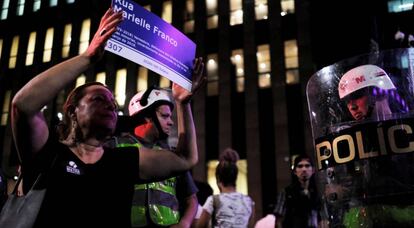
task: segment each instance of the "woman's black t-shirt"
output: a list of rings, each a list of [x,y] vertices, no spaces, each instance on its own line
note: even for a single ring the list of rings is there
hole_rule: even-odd
[[[45,197],[36,222],[35,227],[106,227],[110,226],[121,227],[130,227],[130,211],[134,187],[133,186],[138,181],[139,167],[139,160],[138,152],[136,147],[126,147],[113,149],[105,148],[105,152],[100,160],[94,164],[85,164],[66,146],[58,142],[49,140],[42,150],[35,156],[33,160],[24,165],[24,181],[25,190],[28,190],[40,172],[46,172],[38,186],[46,186],[47,189]],[[56,157],[56,160],[51,168],[52,162]]]

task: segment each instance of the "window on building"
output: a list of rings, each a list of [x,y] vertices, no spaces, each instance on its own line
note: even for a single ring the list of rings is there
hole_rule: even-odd
[[[35,12],[39,10],[41,5],[41,0],[34,0],[33,5],[33,12]]]
[[[413,8],[413,6],[414,0],[391,0],[393,1],[388,1],[388,12],[391,13],[395,13],[412,10]]]
[[[124,106],[126,97],[125,95],[126,93],[126,88],[127,70],[125,69],[118,69],[116,73],[115,92],[115,97],[116,101],[121,108]]]
[[[243,49],[238,49],[232,51],[231,61],[236,68],[236,88],[237,92],[243,92],[244,90],[244,64]]]
[[[14,69],[16,67],[17,57],[19,45],[19,36],[14,36],[12,42],[12,44],[10,52],[9,61],[9,67],[10,69]]]
[[[162,76],[160,77],[159,86],[161,88],[169,88],[171,84],[171,81],[167,78]]]
[[[151,12],[151,5],[147,5],[142,7],[145,9],[146,9],[146,10]]]
[[[243,15],[242,0],[231,0],[230,3],[230,25],[235,25],[244,23],[243,22]]]
[[[286,78],[286,83],[289,84],[296,84],[300,82],[299,73],[298,66],[299,68],[298,59],[298,51],[297,44],[296,40],[289,40],[284,42],[284,52],[285,58]]]
[[[52,7],[57,6],[58,1],[56,0],[49,0],[49,6]]]
[[[142,91],[147,89],[148,85],[148,72],[147,68],[143,67],[139,67],[137,78],[137,87],[136,85],[137,91]]]
[[[218,63],[218,55],[216,54],[211,54],[206,58],[208,59],[207,64],[207,95],[210,96],[214,96],[219,94],[219,86]]]
[[[256,20],[268,19],[268,9],[267,0],[255,0],[255,12]]]
[[[186,3],[185,20],[184,27],[184,31],[185,33],[189,33],[194,32],[194,0],[187,0]]]
[[[89,44],[90,35],[90,31],[91,21],[90,19],[85,19],[82,24],[80,38],[79,50],[79,54],[85,52]]]
[[[170,0],[168,1],[164,1],[163,4],[162,19],[169,23],[172,23],[172,2]]]
[[[281,0],[281,11],[282,9],[281,15],[283,16],[287,14],[291,14],[295,12],[294,1],[295,0]]]
[[[75,0],[66,0],[66,3],[71,4],[75,2]]]
[[[4,97],[3,104],[1,120],[1,126],[6,126],[7,124],[10,107],[11,91],[12,90],[7,90]]]
[[[103,84],[106,84],[106,73],[104,72],[98,72],[100,73],[96,74],[96,82],[99,82]]]
[[[63,58],[67,58],[69,56],[70,50],[71,39],[72,31],[72,24],[66,24],[64,28],[64,31],[62,45],[62,56]]]
[[[18,0],[16,12],[16,15],[19,16],[23,15],[24,12],[25,0]]]
[[[258,46],[256,55],[258,66],[257,64],[258,70],[257,68],[258,74],[258,84],[260,88],[269,88],[271,85],[271,77],[270,52],[268,43],[263,45]]]
[[[86,76],[83,74],[81,75],[77,78],[75,87],[78,87],[86,83]]]
[[[217,0],[206,0],[207,14],[207,28],[210,29],[217,28],[218,26],[218,19],[217,4]]]
[[[236,164],[238,168],[238,174],[236,182],[236,191],[244,194],[248,194],[248,193],[247,162],[245,159],[239,159]],[[210,185],[213,189],[213,194],[219,194],[220,192],[217,185],[215,173],[218,162],[217,160],[212,160],[207,163],[207,180]]]
[[[48,28],[46,33],[44,47],[43,58],[43,62],[48,62],[51,60],[53,44],[54,30],[53,28]]]
[[[0,19],[3,20],[7,19],[8,15],[9,5],[9,0],[4,0],[2,6],[1,18]]]
[[[33,64],[35,48],[36,40],[36,35],[37,35],[35,31],[34,31],[30,33],[28,44],[26,58],[25,65],[28,66]]]

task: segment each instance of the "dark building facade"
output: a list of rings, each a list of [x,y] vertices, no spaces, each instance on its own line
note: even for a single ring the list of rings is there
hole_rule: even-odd
[[[171,23],[194,41],[197,45],[197,56],[202,56],[206,63],[207,87],[196,95],[193,107],[197,131],[200,161],[193,171],[194,178],[204,182],[207,178],[207,161],[217,159],[219,152],[228,146],[236,149],[247,164],[247,191],[255,201],[258,219],[269,204],[274,203],[276,192],[290,182],[290,159],[292,155],[304,152],[313,155],[313,142],[309,122],[305,91],[307,80],[319,69],[342,59],[380,49],[386,49],[407,44],[407,37],[400,43],[395,40],[394,34],[399,30],[406,34],[414,34],[412,10],[392,10],[393,5],[403,5],[403,1],[368,1],[255,0],[135,0],[140,4]],[[18,162],[13,146],[10,124],[10,103],[13,96],[26,82],[39,73],[56,64],[82,52],[95,32],[101,16],[110,5],[110,0],[22,0],[16,1],[0,0],[1,11],[0,30],[0,100],[1,107],[0,144],[1,163],[7,174],[12,176]],[[168,87],[170,82],[134,63],[108,52],[102,61],[94,68],[81,75],[77,83],[100,80],[114,90],[123,112],[127,114],[127,107],[121,103],[129,100],[137,91],[153,84]],[[63,101],[69,88],[43,111],[52,125],[58,121]]]

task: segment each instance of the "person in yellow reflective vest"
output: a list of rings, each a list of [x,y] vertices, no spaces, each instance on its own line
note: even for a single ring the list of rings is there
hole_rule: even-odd
[[[198,204],[196,194],[198,190],[189,172],[184,174],[157,182],[145,184],[135,185],[135,189],[131,212],[131,221],[132,227],[190,227],[196,213]],[[172,113],[174,106],[167,90],[151,87],[145,91],[138,92],[130,101],[129,106],[129,113],[135,126],[134,130],[134,134],[127,134],[122,137],[117,138],[116,146],[119,147],[134,145],[139,148],[144,147],[154,149],[170,149],[167,140],[172,130],[174,123],[172,119]]]

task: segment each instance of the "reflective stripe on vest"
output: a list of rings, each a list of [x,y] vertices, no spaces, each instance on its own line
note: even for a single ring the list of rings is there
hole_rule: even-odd
[[[176,197],[176,176],[162,181],[145,184],[138,184],[134,186],[134,197],[131,210],[131,225],[134,227],[140,227],[148,225],[146,214],[146,207],[145,203],[148,202],[149,216],[153,223],[166,226],[176,224],[180,221],[180,215],[178,209],[178,201]],[[136,142],[118,143],[116,147],[129,147],[133,146],[139,148],[143,146],[138,140],[134,141]],[[155,149],[163,149],[157,146],[156,145]]]

